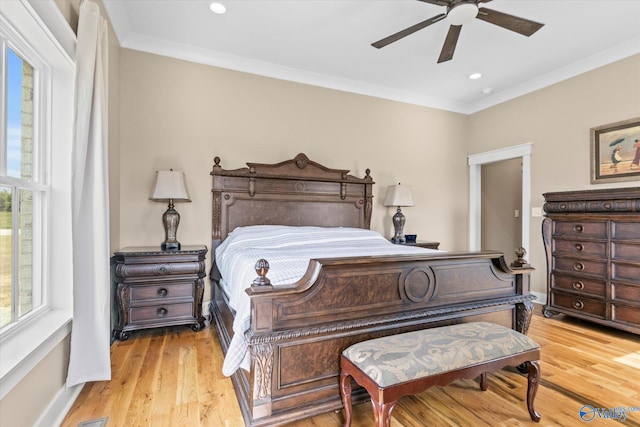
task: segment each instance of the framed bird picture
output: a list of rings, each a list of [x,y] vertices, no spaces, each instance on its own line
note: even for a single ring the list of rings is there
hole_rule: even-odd
[[[640,181],[640,118],[635,118],[592,128],[590,129],[591,137],[591,184],[625,181]]]

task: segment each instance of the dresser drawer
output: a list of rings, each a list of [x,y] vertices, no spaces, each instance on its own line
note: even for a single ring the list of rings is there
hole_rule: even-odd
[[[607,276],[607,262],[601,261],[603,262],[587,260],[576,258],[568,258],[554,257],[554,270],[577,273],[581,273],[605,277]]]
[[[193,283],[180,283],[178,284],[163,284],[144,286],[137,285],[129,287],[130,295],[130,302],[133,304],[140,301],[152,301],[156,300],[161,301],[166,299],[183,297],[192,298],[193,296]]]
[[[554,236],[563,236],[569,238],[578,239],[586,237],[591,238],[607,238],[607,231],[606,222],[575,221],[554,221],[554,228],[553,232]]]
[[[606,305],[604,301],[556,292],[552,292],[551,297],[552,305],[560,308],[564,308],[575,312],[602,318],[604,319],[606,315]]]
[[[616,261],[611,263],[611,279],[613,280],[626,281],[634,283],[640,283],[640,263],[635,264]]]
[[[161,321],[166,321],[176,319],[193,318],[193,302],[183,302],[185,303],[169,304],[134,307],[129,308],[129,318],[131,323],[139,323]]]
[[[612,289],[612,300],[616,301],[623,300],[635,302],[640,303],[640,282],[636,285],[621,284],[613,282],[611,285]]]
[[[612,224],[612,239],[639,240],[640,240],[640,222],[635,222],[613,221]]]
[[[551,279],[552,281],[552,289],[565,290],[587,294],[604,298],[606,295],[606,282],[569,276],[553,274]]]
[[[637,326],[640,322],[640,307],[622,304],[612,304],[612,320],[618,322],[622,322],[627,323],[631,325]]]
[[[620,259],[624,260],[639,261],[640,263],[640,244],[624,243],[612,241],[612,253],[611,257],[615,260]]]
[[[607,242],[585,241],[570,240],[558,239],[554,239],[553,243],[554,253],[560,253],[571,254],[581,256],[593,256],[606,259],[607,255]]]

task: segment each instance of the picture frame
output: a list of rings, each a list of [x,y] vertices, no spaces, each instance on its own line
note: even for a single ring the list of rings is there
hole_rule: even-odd
[[[591,184],[627,181],[640,181],[640,117],[591,128],[590,130],[591,142]]]

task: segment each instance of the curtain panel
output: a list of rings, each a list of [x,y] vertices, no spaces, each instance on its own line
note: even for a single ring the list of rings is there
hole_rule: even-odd
[[[73,252],[73,320],[69,366],[66,383],[68,388],[85,382],[111,379],[110,354],[110,279],[108,159],[107,56],[107,24],[101,15],[99,7],[93,0],[85,0],[80,7],[76,53],[75,104],[75,114],[72,169],[72,230]]]

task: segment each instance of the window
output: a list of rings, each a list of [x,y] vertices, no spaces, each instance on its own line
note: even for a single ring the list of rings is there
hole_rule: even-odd
[[[0,396],[0,400],[15,386],[67,336],[71,330],[73,273],[71,231],[71,170],[73,127],[73,94],[75,37],[54,2],[35,0],[1,1],[0,10]]]
[[[38,120],[37,108],[34,108],[34,76],[37,72],[31,64],[15,52],[6,40],[2,40],[2,72],[4,87],[4,95],[0,109],[3,117],[2,139],[0,157],[0,224],[0,329],[17,322],[42,305],[42,291],[39,286],[43,281],[39,278],[41,269],[36,260],[42,259],[38,245],[41,230],[43,202],[46,198],[47,190],[39,181],[40,160],[38,154],[40,150],[34,149],[38,142],[34,140],[34,126]]]
[[[16,324],[43,305],[41,253],[41,238],[43,219],[46,213],[45,203],[48,191],[43,179],[41,154],[44,150],[34,131],[38,126],[40,118],[37,104],[39,87],[33,83],[38,81],[38,71],[4,36],[0,41],[2,48],[1,63],[2,87],[2,131],[0,160],[0,330]]]

